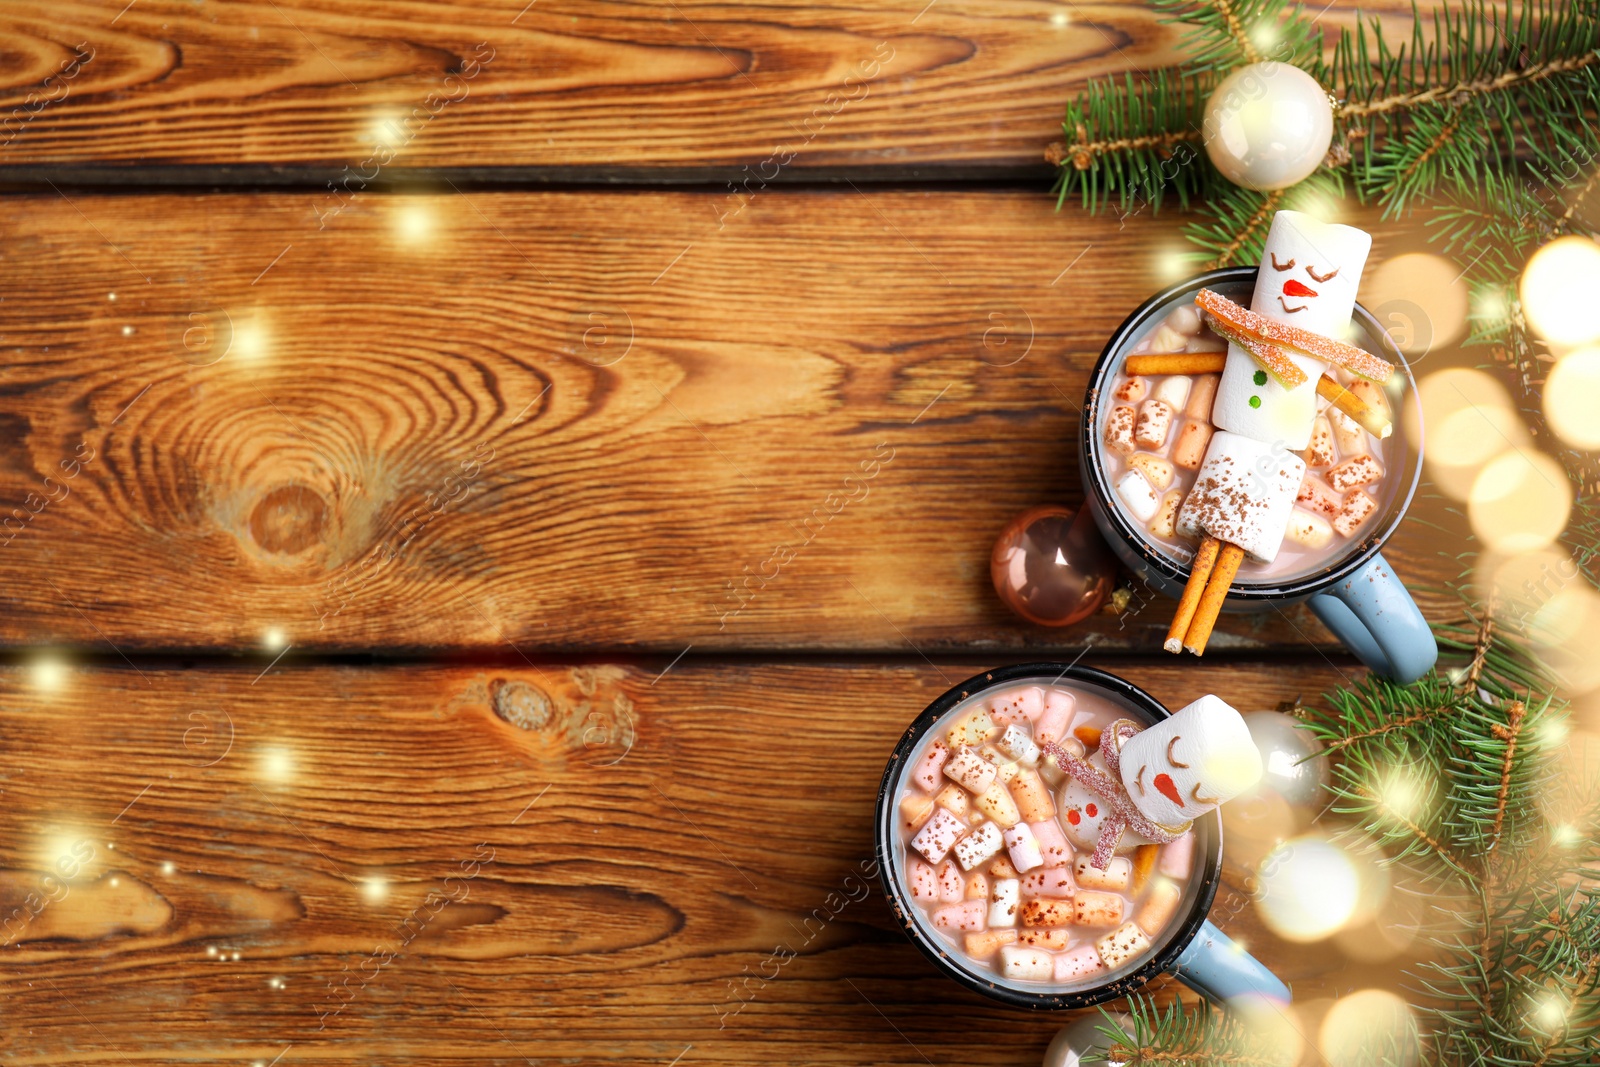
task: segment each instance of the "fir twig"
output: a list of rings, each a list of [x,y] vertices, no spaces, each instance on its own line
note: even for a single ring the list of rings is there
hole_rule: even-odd
[[[1275,190],[1263,198],[1259,207],[1239,231],[1235,238],[1227,244],[1206,267],[1211,269],[1230,264],[1239,251],[1259,239],[1262,231],[1270,222],[1284,196],[1283,190]]]
[[[1506,807],[1512,780],[1512,770],[1517,748],[1518,737],[1526,712],[1526,704],[1519,700],[1512,702],[1508,710],[1508,725],[1504,727],[1497,725],[1493,728],[1495,735],[1506,742],[1500,773],[1500,779],[1490,845],[1491,853],[1498,848],[1504,823]]]
[[[1373,100],[1343,103],[1335,110],[1338,119],[1350,119],[1413,109],[1430,104],[1447,103],[1458,105],[1471,97],[1514,90],[1557,76],[1583,70],[1600,61],[1600,51],[1534,64],[1520,70],[1507,71],[1494,77],[1401,92]]]

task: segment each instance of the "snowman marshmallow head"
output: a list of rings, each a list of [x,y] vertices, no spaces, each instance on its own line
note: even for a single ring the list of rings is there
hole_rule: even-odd
[[[1351,317],[1371,241],[1370,235],[1354,227],[1323,222],[1302,212],[1283,210],[1275,215],[1268,234],[1252,303],[1253,311],[1323,336],[1342,337]]]
[[[1165,827],[1182,827],[1256,784],[1263,774],[1262,759],[1239,712],[1216,696],[1207,695],[1125,741],[1119,752],[1121,779],[1131,801],[1150,820]]]

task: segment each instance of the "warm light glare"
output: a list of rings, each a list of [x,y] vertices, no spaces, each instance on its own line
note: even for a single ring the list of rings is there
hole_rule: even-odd
[[[1552,839],[1556,845],[1564,848],[1576,845],[1582,838],[1581,832],[1575,827],[1569,824],[1564,823],[1555,825],[1552,831]]]
[[[1567,444],[1583,450],[1600,450],[1600,347],[1589,347],[1570,352],[1559,360],[1547,378],[1543,393],[1543,410],[1552,431]]]
[[[1458,500],[1467,500],[1481,467],[1510,447],[1531,447],[1531,440],[1506,388],[1496,379],[1483,371],[1465,368],[1449,368],[1424,377],[1418,387],[1425,452],[1429,474],[1442,493]],[[1402,413],[1408,435],[1414,442],[1420,436],[1414,413],[1408,405]]]
[[[1570,1007],[1569,1001],[1558,993],[1552,991],[1532,999],[1530,1018],[1534,1025],[1546,1033],[1558,1033],[1566,1028]]]
[[[1523,272],[1519,287],[1523,313],[1530,326],[1547,340],[1561,344],[1582,344],[1600,337],[1600,301],[1594,297],[1600,290],[1600,244],[1586,237],[1570,236],[1557,239],[1537,250],[1529,260]]]
[[[268,350],[268,336],[265,330],[259,323],[246,321],[235,324],[233,328],[231,351],[241,358],[249,360],[257,359],[266,355]]]
[[[278,652],[286,646],[286,637],[283,630],[278,627],[270,627],[263,633],[262,644],[265,649],[272,652]]]
[[[384,114],[376,117],[368,130],[368,137],[371,142],[379,146],[393,147],[403,144],[406,140],[406,131],[400,116],[392,114]]]
[[[79,833],[68,830],[55,833],[45,840],[40,857],[42,868],[69,881],[84,874],[87,867],[94,857],[95,851],[92,843]]]
[[[378,877],[370,877],[363,881],[361,890],[364,900],[370,904],[380,904],[388,897],[388,884],[385,879]]]
[[[1257,994],[1247,994],[1228,999],[1225,1007],[1251,1039],[1256,1049],[1271,1050],[1271,1062],[1282,1067],[1289,1067],[1299,1061],[1305,1045],[1304,1023],[1295,1007]]]
[[[413,202],[404,205],[397,210],[395,218],[396,233],[404,242],[413,244],[422,242],[430,236],[434,228],[434,219],[428,208],[421,203]]]
[[[1339,998],[1324,1018],[1319,1035],[1320,1050],[1329,1067],[1369,1067],[1376,1063],[1407,1064],[1416,1062],[1418,1041],[1416,1023],[1411,1009],[1401,997],[1386,990],[1366,989]]]
[[[169,876],[173,875],[176,871],[176,867],[174,863],[170,861],[167,861],[162,864],[161,869],[163,874]]]
[[[1458,340],[1466,332],[1469,295],[1463,272],[1451,261],[1431,253],[1406,253],[1389,259],[1380,264],[1363,283],[1360,300],[1378,319],[1380,324],[1401,351],[1413,359]]]
[[[1070,14],[1062,11],[1057,11],[1052,14],[1050,20],[1052,25],[1058,28],[1062,28],[1071,24]]]
[[[1165,282],[1176,282],[1193,273],[1194,265],[1185,251],[1177,249],[1171,249],[1157,254],[1156,263],[1156,271],[1160,279]]]
[[[55,658],[43,658],[34,662],[32,671],[35,688],[48,692],[59,690],[66,681],[67,669],[64,663]]]
[[[1352,918],[1359,902],[1361,889],[1356,868],[1342,849],[1318,837],[1307,836],[1288,840],[1270,852],[1261,863],[1257,875],[1261,891],[1256,904],[1265,924],[1284,939],[1299,942],[1319,941],[1333,934]]]
[[[1395,818],[1414,822],[1420,814],[1425,793],[1415,779],[1406,771],[1396,770],[1391,772],[1379,787],[1379,796],[1385,810]]]
[[[1519,448],[1504,452],[1484,466],[1475,479],[1469,492],[1468,506],[1471,528],[1487,550],[1508,553],[1530,552],[1553,543],[1566,526],[1573,499],[1572,486],[1559,462],[1540,452]]]
[[[260,757],[260,772],[263,778],[271,782],[286,782],[293,776],[294,766],[290,751],[280,747],[270,747],[262,750]]]

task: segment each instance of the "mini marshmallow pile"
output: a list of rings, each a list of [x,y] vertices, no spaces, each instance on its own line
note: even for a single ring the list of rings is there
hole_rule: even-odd
[[[1142,957],[1176,914],[1194,861],[1194,836],[1187,832],[1168,845],[1142,845],[1134,859],[1118,855],[1104,871],[1091,866],[1088,855],[1076,855],[1058,818],[1052,789],[1070,783],[1053,760],[1041,757],[1041,744],[1066,745],[1083,752],[1079,735],[1111,723],[1112,715],[1081,710],[1070,691],[1029,686],[1005,690],[981,704],[956,712],[941,736],[936,733],[914,764],[899,804],[903,830],[909,835],[906,876],[912,898],[925,909],[932,926],[978,963],[1012,980],[1077,983]]]
[[[1111,393],[1114,403],[1104,425],[1108,474],[1122,503],[1158,540],[1198,539],[1203,529],[1179,516],[1217,429],[1211,419],[1220,379],[1218,374],[1188,375],[1117,376]],[[1298,486],[1284,537],[1288,543],[1313,551],[1327,548],[1336,538],[1352,538],[1380,508],[1376,496],[1385,472],[1381,441],[1320,397],[1308,445],[1291,459],[1300,465],[1284,479],[1261,479],[1261,462],[1276,466],[1280,459],[1264,444],[1245,462],[1216,465],[1213,494],[1238,510],[1266,486],[1285,493]],[[1135,355],[1220,350],[1223,343],[1201,325],[1192,303],[1174,307],[1165,320],[1129,353]],[[1338,374],[1362,401],[1388,416],[1388,397],[1378,385]],[[1275,555],[1277,545],[1244,545],[1258,561]],[[1226,473],[1242,484],[1235,493],[1222,480]],[[1289,503],[1273,500],[1265,506],[1280,510]],[[1247,439],[1236,444],[1248,451],[1254,443]]]

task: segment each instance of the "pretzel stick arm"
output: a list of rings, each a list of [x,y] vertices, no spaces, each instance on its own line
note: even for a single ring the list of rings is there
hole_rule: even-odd
[[[1393,423],[1380,412],[1366,404],[1357,396],[1329,377],[1321,376],[1317,383],[1317,393],[1329,401],[1340,411],[1354,420],[1362,427],[1381,439],[1386,439],[1393,433]]]

